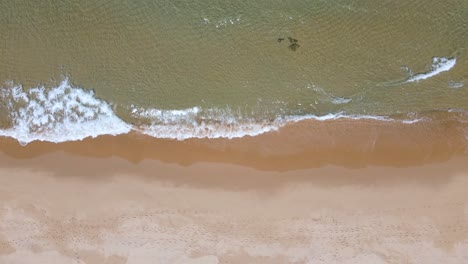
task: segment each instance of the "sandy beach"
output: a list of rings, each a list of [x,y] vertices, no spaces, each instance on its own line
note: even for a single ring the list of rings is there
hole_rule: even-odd
[[[307,1],[181,0],[121,1],[105,0],[65,1],[1,0],[0,5],[0,237],[0,264],[286,264],[468,264],[468,0],[358,1]]]
[[[25,147],[9,139],[2,138],[0,164],[0,263],[84,263],[88,264],[115,263],[464,263],[468,263],[468,160],[467,155],[442,155],[410,156],[412,165],[406,165],[395,159],[387,147],[382,147],[388,154],[374,160],[350,154],[346,163],[336,164],[325,158],[319,162],[305,162],[316,154],[305,153],[274,156],[270,150],[241,152],[241,142],[255,146],[250,138],[236,142],[237,149],[225,141],[210,141],[209,146],[200,141],[153,141],[134,135],[130,137],[105,137],[61,144],[33,143]],[[255,140],[272,140],[275,134]],[[445,153],[441,147],[435,153]]]

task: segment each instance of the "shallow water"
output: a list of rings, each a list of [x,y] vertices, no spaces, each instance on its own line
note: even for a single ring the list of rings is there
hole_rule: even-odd
[[[127,133],[131,128],[153,136],[183,139],[193,137],[233,137],[258,134],[280,128],[288,122],[305,118],[326,119],[339,116],[366,117],[412,122],[431,112],[452,110],[463,111],[468,109],[468,2],[463,0],[439,1],[279,1],[204,1],[200,3],[191,1],[27,1],[1,1],[0,81],[5,82],[1,89],[0,120],[3,128],[0,134],[17,138],[26,143],[32,140],[54,140],[59,135],[67,134],[66,140],[80,139],[87,136]],[[87,103],[89,90],[93,90],[94,106]],[[287,37],[297,39],[298,46],[295,50],[289,46],[295,41]],[[50,97],[60,91],[69,96]],[[34,93],[30,92],[44,84],[44,89]]]

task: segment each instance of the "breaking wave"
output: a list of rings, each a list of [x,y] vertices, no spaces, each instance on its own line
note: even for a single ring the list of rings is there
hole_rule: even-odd
[[[456,64],[456,58],[452,58],[434,57],[432,63],[431,70],[425,73],[415,74],[417,75],[413,75],[405,82],[416,82],[430,78],[439,74],[443,72],[448,71],[453,68]]]
[[[61,142],[81,140],[88,137],[95,137],[106,134],[115,135],[127,133],[131,130],[130,126],[117,117],[107,103],[95,97],[93,91],[88,91],[78,88],[72,87],[66,78],[60,85],[51,89],[47,89],[43,86],[38,87],[26,90],[20,85],[0,89],[0,96],[1,100],[8,112],[9,127],[5,129],[0,129],[0,136],[5,136],[15,138],[22,144],[26,144],[36,140],[41,141]]]
[[[14,138],[24,145],[34,141],[64,142],[82,140],[89,137],[96,137],[102,135],[115,135],[124,134],[134,131],[154,137],[159,138],[183,140],[191,138],[238,138],[248,136],[255,136],[277,130],[290,124],[306,120],[314,120],[321,121],[343,119],[359,120],[364,119],[386,122],[398,122],[404,124],[412,124],[426,119],[413,117],[395,119],[387,116],[357,115],[352,115],[341,112],[322,115],[279,116],[274,118],[256,118],[242,115],[239,111],[234,111],[228,108],[224,109],[204,109],[199,107],[177,110],[149,109],[136,106],[129,106],[129,114],[133,119],[143,121],[136,124],[129,124],[116,115],[108,103],[96,97],[92,91],[72,86],[67,78],[56,87],[49,89],[42,86],[24,90],[21,85],[10,84],[8,88],[0,88],[0,108],[8,111],[6,117],[8,122],[1,122],[0,136],[4,136]]]

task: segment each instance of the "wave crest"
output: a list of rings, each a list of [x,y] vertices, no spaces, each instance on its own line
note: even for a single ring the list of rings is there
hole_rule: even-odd
[[[443,72],[448,71],[453,68],[456,64],[456,58],[452,58],[434,57],[432,63],[431,70],[425,73],[422,73],[411,76],[406,82],[417,82],[421,80],[424,80],[439,74]]]
[[[64,79],[60,85],[51,89],[47,89],[43,86],[36,87],[26,90],[20,85],[14,86],[10,88],[0,88],[0,96],[3,102],[6,102],[6,107],[8,111],[10,127],[6,129],[0,129],[0,135],[12,137],[16,138],[20,143],[25,144],[36,140],[43,141],[60,142],[80,140],[89,137],[96,137],[100,135],[108,134],[115,135],[129,132],[131,127],[117,117],[107,103],[95,97],[93,91],[87,91],[80,88],[72,87],[68,79]]]

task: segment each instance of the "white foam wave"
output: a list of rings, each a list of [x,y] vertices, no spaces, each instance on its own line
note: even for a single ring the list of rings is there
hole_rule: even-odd
[[[154,137],[159,138],[183,140],[193,138],[226,138],[230,139],[235,138],[240,138],[246,136],[255,136],[269,132],[278,130],[281,126],[266,123],[246,122],[240,122],[235,125],[218,124],[209,122],[203,122],[196,125],[188,125],[184,124],[178,125],[154,125],[142,127],[138,130],[142,133]]]
[[[60,85],[51,89],[47,89],[42,86],[25,90],[19,85],[8,88],[0,88],[0,97],[3,102],[7,102],[7,108],[9,112],[10,127],[6,129],[0,129],[0,135],[16,138],[20,143],[25,144],[38,140],[41,141],[60,142],[81,140],[88,137],[95,137],[106,134],[115,135],[130,132],[130,126],[118,118],[107,103],[96,98],[93,92],[74,87],[73,88],[66,78]]]
[[[144,134],[159,138],[183,140],[191,138],[237,138],[247,136],[254,136],[279,129],[281,127],[279,120],[268,121],[266,120],[256,120],[252,118],[244,118],[239,111],[235,112],[228,108],[224,109],[204,109],[197,107],[179,110],[145,109],[132,107],[131,110],[133,117],[150,119],[151,125],[142,125],[135,129]]]
[[[35,141],[63,142],[81,140],[88,137],[96,137],[102,135],[112,135],[125,134],[134,130],[153,137],[159,138],[183,140],[191,138],[238,138],[248,136],[255,136],[277,130],[290,124],[306,120],[324,121],[342,119],[360,120],[364,119],[390,122],[395,120],[387,116],[357,115],[351,115],[343,112],[324,115],[279,116],[274,118],[266,117],[262,118],[249,116],[245,116],[241,111],[235,111],[229,108],[224,109],[195,107],[178,110],[169,110],[145,108],[131,106],[129,110],[133,118],[143,120],[142,125],[131,125],[121,120],[112,110],[109,104],[95,97],[93,92],[72,86],[66,78],[59,86],[49,89],[42,86],[29,89],[25,89],[20,85],[0,89],[0,107],[7,108],[10,127],[0,129],[0,136],[15,137],[22,145]],[[406,124],[422,121],[409,117],[410,119],[397,121]]]
[[[358,120],[372,120],[388,122],[400,122],[404,124],[412,124],[426,119],[418,119],[396,120],[386,116],[358,115],[350,115],[343,112],[324,115],[285,116],[272,119],[256,120],[252,118],[241,118],[238,113],[234,113],[230,110],[211,109],[203,110],[199,107],[196,107],[183,110],[165,110],[151,109],[147,110],[137,109],[131,111],[137,113],[144,113],[145,117],[151,116],[153,120],[152,124],[141,126],[135,129],[144,134],[154,137],[159,138],[183,140],[193,138],[239,138],[247,136],[256,136],[272,131],[276,131],[289,124],[295,123],[307,120],[313,120],[322,121],[343,119]],[[153,114],[147,115],[148,112]]]
[[[411,76],[406,82],[417,82],[421,80],[424,80],[439,74],[443,72],[448,71],[453,68],[456,64],[456,58],[452,58],[434,57],[433,60],[431,70],[425,73],[422,73]]]
[[[179,123],[183,121],[187,121],[194,120],[201,110],[201,108],[197,107],[179,110],[173,110],[153,109],[137,108],[132,104],[131,109],[132,116],[138,118],[146,118],[152,119],[155,121],[166,123]]]
[[[283,119],[287,121],[287,123],[298,122],[308,120],[326,121],[331,120],[347,119],[354,120],[372,120],[389,122],[392,121],[398,121],[387,116],[360,115],[347,114],[344,112],[340,112],[338,113],[332,113],[325,115],[319,116],[315,115],[293,116],[289,116]]]

